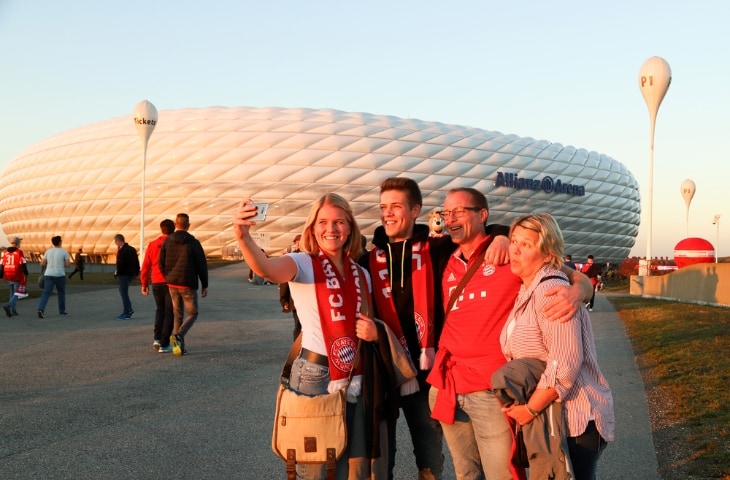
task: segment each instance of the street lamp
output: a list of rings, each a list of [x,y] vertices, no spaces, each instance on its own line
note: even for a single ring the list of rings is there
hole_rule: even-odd
[[[718,214],[713,216],[713,223],[716,227],[716,234],[715,255],[715,263],[718,263],[719,238],[719,231],[720,217],[722,217]]]
[[[156,107],[146,99],[136,104],[133,112],[135,125],[143,145],[142,179],[141,198],[140,243],[140,257],[144,257],[145,242],[144,239],[145,217],[145,199],[146,177],[146,163],[147,147],[149,139],[158,121],[158,113]]]
[[[650,275],[651,269],[652,217],[654,137],[656,118],[659,107],[671,83],[671,70],[665,59],[655,56],[645,61],[639,71],[639,87],[649,110],[650,120],[650,161],[648,185],[647,207],[648,227],[646,256],[647,260],[647,271],[646,275]]]

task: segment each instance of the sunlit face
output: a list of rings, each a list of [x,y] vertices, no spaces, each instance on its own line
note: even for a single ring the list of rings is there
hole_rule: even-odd
[[[473,204],[471,196],[466,192],[459,191],[448,194],[444,202],[443,210],[445,226],[453,242],[460,245],[472,241],[485,231],[484,226],[489,213],[484,209],[477,209]]]
[[[528,284],[534,277],[544,264],[548,263],[550,259],[549,255],[541,253],[538,246],[539,238],[539,234],[532,230],[520,226],[516,226],[511,233],[509,251],[511,271],[522,279],[523,283]]]
[[[416,205],[410,206],[408,200],[406,192],[398,190],[388,190],[381,193],[380,198],[380,214],[382,225],[384,226],[386,234],[392,241],[402,241],[412,237],[415,222],[420,212],[420,206]]]
[[[324,204],[318,211],[313,227],[313,233],[318,245],[323,252],[330,256],[336,256],[342,254],[343,249],[351,233],[351,226],[347,218],[345,211],[335,206],[328,204]]]

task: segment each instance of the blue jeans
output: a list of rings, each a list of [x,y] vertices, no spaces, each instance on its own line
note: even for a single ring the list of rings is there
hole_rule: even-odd
[[[18,298],[15,294],[19,282],[11,281],[8,282],[9,292],[9,300],[6,305],[12,312],[16,312],[16,303]]]
[[[129,286],[134,277],[129,275],[118,275],[117,277],[120,295],[122,299],[123,305],[123,314],[127,315],[131,315],[132,311],[132,307],[131,300],[129,296]]]
[[[511,429],[498,401],[491,391],[479,391],[466,394],[457,394],[457,405],[454,424],[441,423],[452,458],[457,480],[477,479],[502,480],[511,480],[510,464],[512,441]],[[433,407],[438,389],[431,387],[429,399],[431,407]]]
[[[443,441],[443,432],[440,423],[431,417],[431,411],[429,405],[429,385],[420,381],[420,391],[400,398],[401,407],[408,426],[412,442],[417,467],[419,471],[428,468],[436,479],[442,479],[444,458],[442,451]],[[388,423],[389,465],[389,478],[393,479],[393,469],[395,464],[397,420]]]
[[[66,277],[67,276],[63,275],[58,277],[52,276],[44,276],[44,289],[38,308],[39,311],[44,311],[48,301],[53,291],[54,285],[58,293],[58,299],[59,313],[66,313],[65,295]]]
[[[171,298],[173,310],[173,334],[179,335],[183,338],[193,325],[198,317],[197,289],[187,288],[179,288],[169,287],[169,293]],[[185,317],[183,321],[183,314]]]
[[[169,341],[173,327],[173,312],[171,296],[167,284],[153,284],[151,289],[156,306],[155,314],[154,333],[154,339],[159,340],[162,347],[169,347]]]

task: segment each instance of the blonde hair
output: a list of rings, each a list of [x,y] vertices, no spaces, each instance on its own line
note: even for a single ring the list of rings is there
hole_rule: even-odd
[[[362,255],[362,235],[356,222],[351,208],[348,202],[342,197],[335,193],[328,193],[317,199],[311,208],[305,223],[300,242],[300,250],[309,254],[314,254],[319,251],[319,247],[313,231],[313,226],[316,221],[319,211],[324,205],[329,205],[341,209],[344,213],[351,230],[350,235],[346,241],[343,249],[344,253],[356,260]]]
[[[562,233],[555,219],[549,213],[537,213],[523,216],[516,219],[512,224],[510,230],[510,238],[515,227],[521,227],[538,233],[538,241],[537,245],[541,254],[550,256],[549,266],[556,269],[561,269],[564,247],[564,241]]]

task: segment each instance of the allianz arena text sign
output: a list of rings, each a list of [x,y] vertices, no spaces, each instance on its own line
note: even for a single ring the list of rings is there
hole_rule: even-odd
[[[585,196],[586,192],[584,186],[571,183],[565,182],[560,179],[554,179],[550,176],[545,176],[541,178],[520,178],[516,173],[508,173],[498,172],[495,187],[507,187],[520,190],[527,189],[525,190],[541,191],[548,193],[560,193],[578,196]]]

